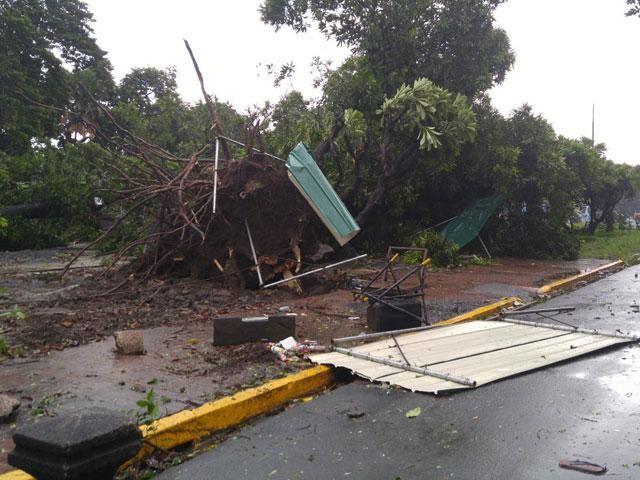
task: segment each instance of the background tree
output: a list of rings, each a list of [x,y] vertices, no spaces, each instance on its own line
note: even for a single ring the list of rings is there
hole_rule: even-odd
[[[628,16],[640,15],[640,0],[627,0],[627,4],[629,7],[629,9],[626,14]]]
[[[92,17],[85,4],[78,0],[68,0],[56,2],[41,0],[0,0],[0,42],[3,46],[0,53],[0,150],[8,154],[23,154],[30,151],[34,140],[43,140],[57,137],[61,132],[61,125],[64,119],[27,101],[25,97],[49,105],[66,106],[80,97],[76,89],[78,81],[91,79],[97,93],[100,89],[107,96],[112,85],[110,64],[92,36]]]
[[[580,140],[561,138],[560,143],[566,163],[581,183],[576,198],[576,204],[580,207],[585,206],[589,208],[590,219],[585,228],[585,232],[593,234],[601,224],[605,223],[608,231],[613,230],[614,222],[614,211],[619,202],[624,199],[633,197],[636,193],[635,180],[635,170],[629,166],[616,164],[606,158],[606,146],[602,144],[592,146],[590,139],[584,137]]]
[[[265,0],[260,9],[263,21],[278,28],[286,25],[297,31],[305,31],[313,21],[326,36],[350,47],[354,56],[362,57],[364,67],[378,79],[383,93],[389,96],[402,84],[424,77],[451,91],[471,96],[484,91],[501,82],[515,60],[506,33],[494,25],[493,10],[505,0],[452,0],[444,3],[431,0],[409,0],[405,1],[375,0],[365,2],[358,0]]]

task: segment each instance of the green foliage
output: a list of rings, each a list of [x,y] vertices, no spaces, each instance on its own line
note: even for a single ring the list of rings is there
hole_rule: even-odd
[[[402,84],[420,77],[426,77],[449,90],[471,96],[488,89],[502,80],[514,61],[506,32],[494,26],[493,10],[504,0],[451,0],[447,2],[434,2],[430,0],[416,0],[392,2],[365,2],[358,0],[337,1],[333,0],[265,0],[260,7],[263,22],[278,28],[288,26],[297,31],[304,31],[314,22],[325,35],[351,48],[354,54],[362,57],[365,67],[380,82],[383,92],[389,95]]]
[[[575,260],[579,254],[579,239],[565,227],[560,227],[543,219],[525,215],[512,215],[496,219],[490,229],[491,233],[490,242],[485,237],[485,243],[488,243],[490,251],[497,256],[505,256],[544,259],[556,259]]]
[[[62,392],[55,392],[54,394],[48,395],[43,396],[40,400],[33,402],[29,411],[30,415],[35,417],[48,416],[51,414],[50,409],[58,405],[62,397]]]
[[[169,68],[162,70],[151,67],[144,68],[134,68],[128,74],[124,76],[119,85],[117,93],[119,101],[128,104],[134,105],[139,112],[144,115],[154,115],[158,114],[162,106],[159,102],[164,99],[172,99],[178,102],[179,98],[177,91],[176,74],[175,68]]]
[[[466,266],[467,265],[482,266],[490,266],[492,265],[492,261],[490,258],[486,257],[481,257],[477,255],[474,254],[470,259],[465,261]]]
[[[23,320],[27,317],[25,313],[18,305],[14,305],[11,309],[0,314],[0,318],[7,319]]]
[[[363,113],[357,110],[349,108],[344,111],[344,122],[346,131],[350,139],[357,144],[361,143],[365,138],[367,131],[365,118]]]
[[[428,150],[441,147],[443,142],[438,138],[444,135],[451,141],[460,145],[473,139],[475,135],[475,117],[471,108],[463,96],[457,95],[453,101],[450,93],[436,85],[426,78],[420,78],[414,82],[413,86],[401,85],[393,97],[385,99],[378,113],[384,117],[390,116],[396,121],[400,121],[409,130],[418,132],[419,148]],[[435,126],[438,122],[441,128]]]
[[[19,216],[7,218],[5,227],[0,229],[0,249],[40,248],[63,244],[71,240],[91,238],[96,233],[96,218],[91,214],[90,207],[93,196],[99,195],[98,189],[107,182],[109,178],[96,166],[106,157],[106,152],[96,144],[88,143],[66,144],[64,148],[46,147],[24,154],[10,156],[0,154],[0,169],[11,173],[0,177],[0,205],[42,204],[48,218],[30,219]]]
[[[640,16],[640,0],[627,0],[627,5],[629,6],[629,10],[627,11],[626,16],[633,16],[637,15]]]
[[[599,229],[592,234],[581,233],[576,235],[580,242],[580,258],[597,258],[614,260],[621,259],[630,264],[640,263],[640,230],[627,230],[615,229],[609,232]]]
[[[91,71],[97,83],[106,84],[105,92],[111,82],[110,65],[92,37],[91,15],[86,4],[78,0],[69,0],[54,2],[42,0],[0,0],[0,43],[3,47],[0,52],[0,151],[13,155],[30,152],[33,139],[46,142],[60,133],[60,115],[37,107],[24,97],[49,105],[66,106],[78,98],[75,77],[83,77],[81,72]]]
[[[145,398],[136,402],[138,409],[136,416],[138,423],[149,425],[159,417],[159,406],[153,389],[150,389],[146,394]]]
[[[638,170],[626,165],[616,164],[605,158],[606,147],[602,144],[592,146],[589,139],[573,140],[561,138],[560,143],[566,163],[580,182],[580,186],[575,196],[575,201],[578,207],[588,206],[591,214],[591,220],[584,230],[593,234],[601,223],[605,222],[609,230],[613,230],[614,218],[614,209],[621,200],[634,197],[638,187]]]
[[[434,230],[427,230],[415,236],[411,244],[414,247],[426,248],[429,256],[435,266],[443,267],[454,266],[460,264],[459,247],[447,239]],[[403,255],[403,261],[410,264],[419,264],[422,260],[422,254],[419,252],[409,252]]]

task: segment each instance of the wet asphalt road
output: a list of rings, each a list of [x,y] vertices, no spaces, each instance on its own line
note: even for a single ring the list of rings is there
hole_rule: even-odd
[[[460,479],[469,480],[498,479],[585,479],[587,474],[557,468],[561,458],[586,460],[608,466],[609,471],[603,478],[640,479],[640,349],[634,345],[618,347],[471,390],[444,396],[417,394],[360,381],[341,387],[310,402],[293,407],[278,415],[257,420],[214,449],[160,475],[161,480],[236,479]],[[547,302],[544,307],[576,305],[576,312],[557,317],[575,325],[640,334],[640,314],[632,305],[640,302],[640,265]],[[416,418],[406,418],[405,412],[419,406],[423,412]],[[350,418],[348,412],[365,412],[360,418]]]

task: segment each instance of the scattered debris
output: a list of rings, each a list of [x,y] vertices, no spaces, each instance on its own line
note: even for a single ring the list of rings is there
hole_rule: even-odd
[[[271,351],[278,356],[281,361],[287,361],[290,356],[302,357],[307,354],[314,352],[324,352],[327,350],[325,346],[318,345],[316,341],[312,340],[306,340],[302,342],[298,342],[292,337],[288,337],[277,343],[272,343],[268,344]]]
[[[130,330],[128,331],[118,331],[113,334],[115,340],[117,352],[126,355],[141,355],[145,354],[143,336],[142,332]]]
[[[558,465],[562,468],[578,471],[583,473],[598,474],[603,474],[607,472],[607,468],[604,466],[589,462],[580,460],[571,460],[561,459]]]
[[[347,416],[349,418],[350,418],[354,419],[363,417],[366,413],[360,408],[356,406],[351,408],[344,412]]]
[[[20,401],[17,399],[8,395],[0,394],[0,423],[4,423],[12,420],[17,411],[20,406]]]
[[[405,414],[406,418],[413,418],[417,417],[421,415],[421,407],[417,407],[407,411]]]
[[[367,311],[367,320],[369,328],[374,331],[383,331],[417,327],[427,322],[425,317],[426,313],[424,294],[426,267],[431,261],[427,256],[428,252],[425,248],[403,247],[389,247],[386,263],[364,287],[360,281],[352,282],[354,297],[369,303]],[[410,267],[407,273],[401,276],[394,268],[394,264],[398,261],[400,255],[397,251],[410,252],[416,251],[422,254],[421,263],[414,267]],[[417,274],[418,280],[418,287],[403,290],[401,287],[406,281]],[[389,276],[393,279],[393,283],[387,287],[386,283]],[[385,284],[381,285],[375,283],[382,278]]]

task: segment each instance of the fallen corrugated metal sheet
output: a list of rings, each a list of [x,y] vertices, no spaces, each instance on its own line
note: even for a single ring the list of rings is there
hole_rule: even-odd
[[[322,172],[304,144],[299,143],[289,155],[287,160],[288,174],[291,181],[304,197],[340,245],[344,245],[360,232],[360,228],[353,217]]]
[[[443,374],[475,381],[475,387],[514,375],[539,368],[615,345],[633,342],[628,338],[617,338],[597,334],[566,332],[548,328],[514,324],[501,321],[474,321],[466,323],[406,334],[349,348],[357,355],[368,355],[377,359],[387,360],[391,363],[405,363],[405,357],[411,366],[424,368]],[[310,356],[313,362],[347,368],[364,378],[396,385],[415,391],[434,393],[472,387],[457,382],[418,373],[337,352]]]

